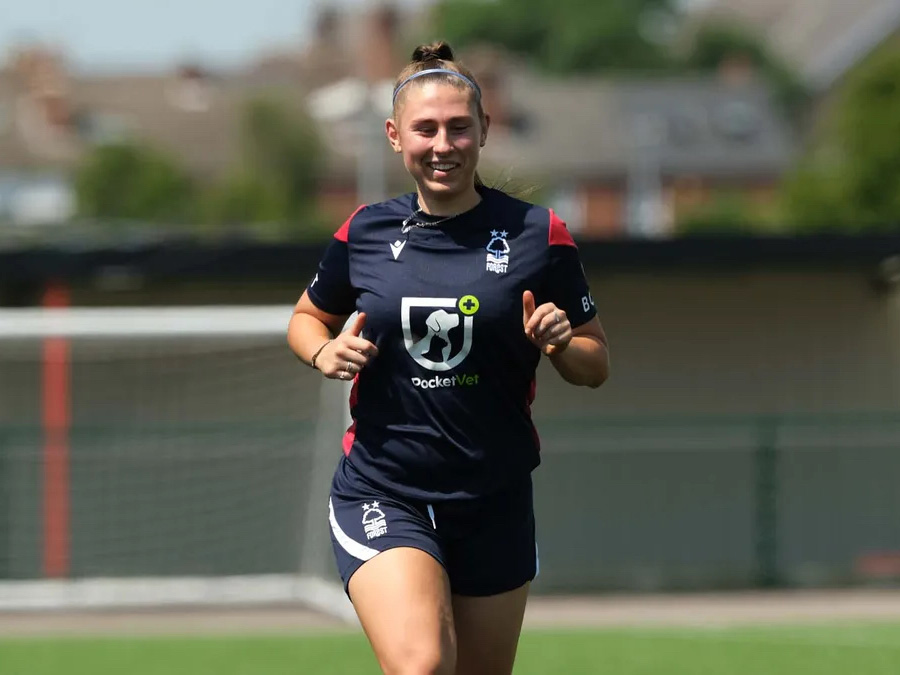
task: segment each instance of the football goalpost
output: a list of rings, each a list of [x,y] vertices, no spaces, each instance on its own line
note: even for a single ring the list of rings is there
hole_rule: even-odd
[[[328,491],[348,420],[349,383],[323,380],[319,374],[299,364],[285,343],[290,306],[196,306],[141,308],[0,309],[0,611],[50,609],[299,603],[349,620],[353,613],[333,567],[327,517]]]

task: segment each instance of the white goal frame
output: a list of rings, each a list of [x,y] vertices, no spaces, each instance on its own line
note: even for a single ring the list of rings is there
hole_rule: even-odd
[[[184,607],[245,606],[265,604],[300,604],[348,622],[357,621],[351,604],[339,582],[301,573],[200,577],[144,577],[27,580],[0,580],[0,612]],[[93,338],[226,337],[284,335],[294,306],[276,305],[248,306],[205,306],[84,308],[0,308],[0,350],[4,341],[55,338]],[[330,544],[314,516],[326,517],[324,509],[311,507],[327,503],[334,448],[349,423],[347,404],[351,384],[323,381],[321,392],[323,414],[317,422],[315,446],[305,533],[317,540],[305,547],[300,569],[321,569],[321,556],[330,555]]]

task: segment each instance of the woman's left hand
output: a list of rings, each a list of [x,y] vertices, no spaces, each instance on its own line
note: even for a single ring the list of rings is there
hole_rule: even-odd
[[[572,328],[565,311],[560,309],[554,303],[545,303],[535,308],[535,299],[532,291],[525,291],[523,295],[523,321],[524,331],[529,340],[545,354],[550,355],[561,352],[567,347],[572,338]]]

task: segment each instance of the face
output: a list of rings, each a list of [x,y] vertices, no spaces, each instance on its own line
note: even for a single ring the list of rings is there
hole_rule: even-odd
[[[453,205],[472,206],[480,199],[474,187],[474,176],[482,146],[486,138],[487,122],[482,126],[471,89],[438,82],[410,83],[395,117],[386,121],[387,136],[395,152],[402,154],[405,166],[416,182],[423,206],[438,202],[448,208]]]

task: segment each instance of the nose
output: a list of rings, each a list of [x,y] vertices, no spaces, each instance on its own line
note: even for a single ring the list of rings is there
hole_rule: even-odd
[[[452,151],[452,145],[450,141],[450,135],[446,128],[440,128],[435,135],[433,149],[437,153],[446,153]]]

